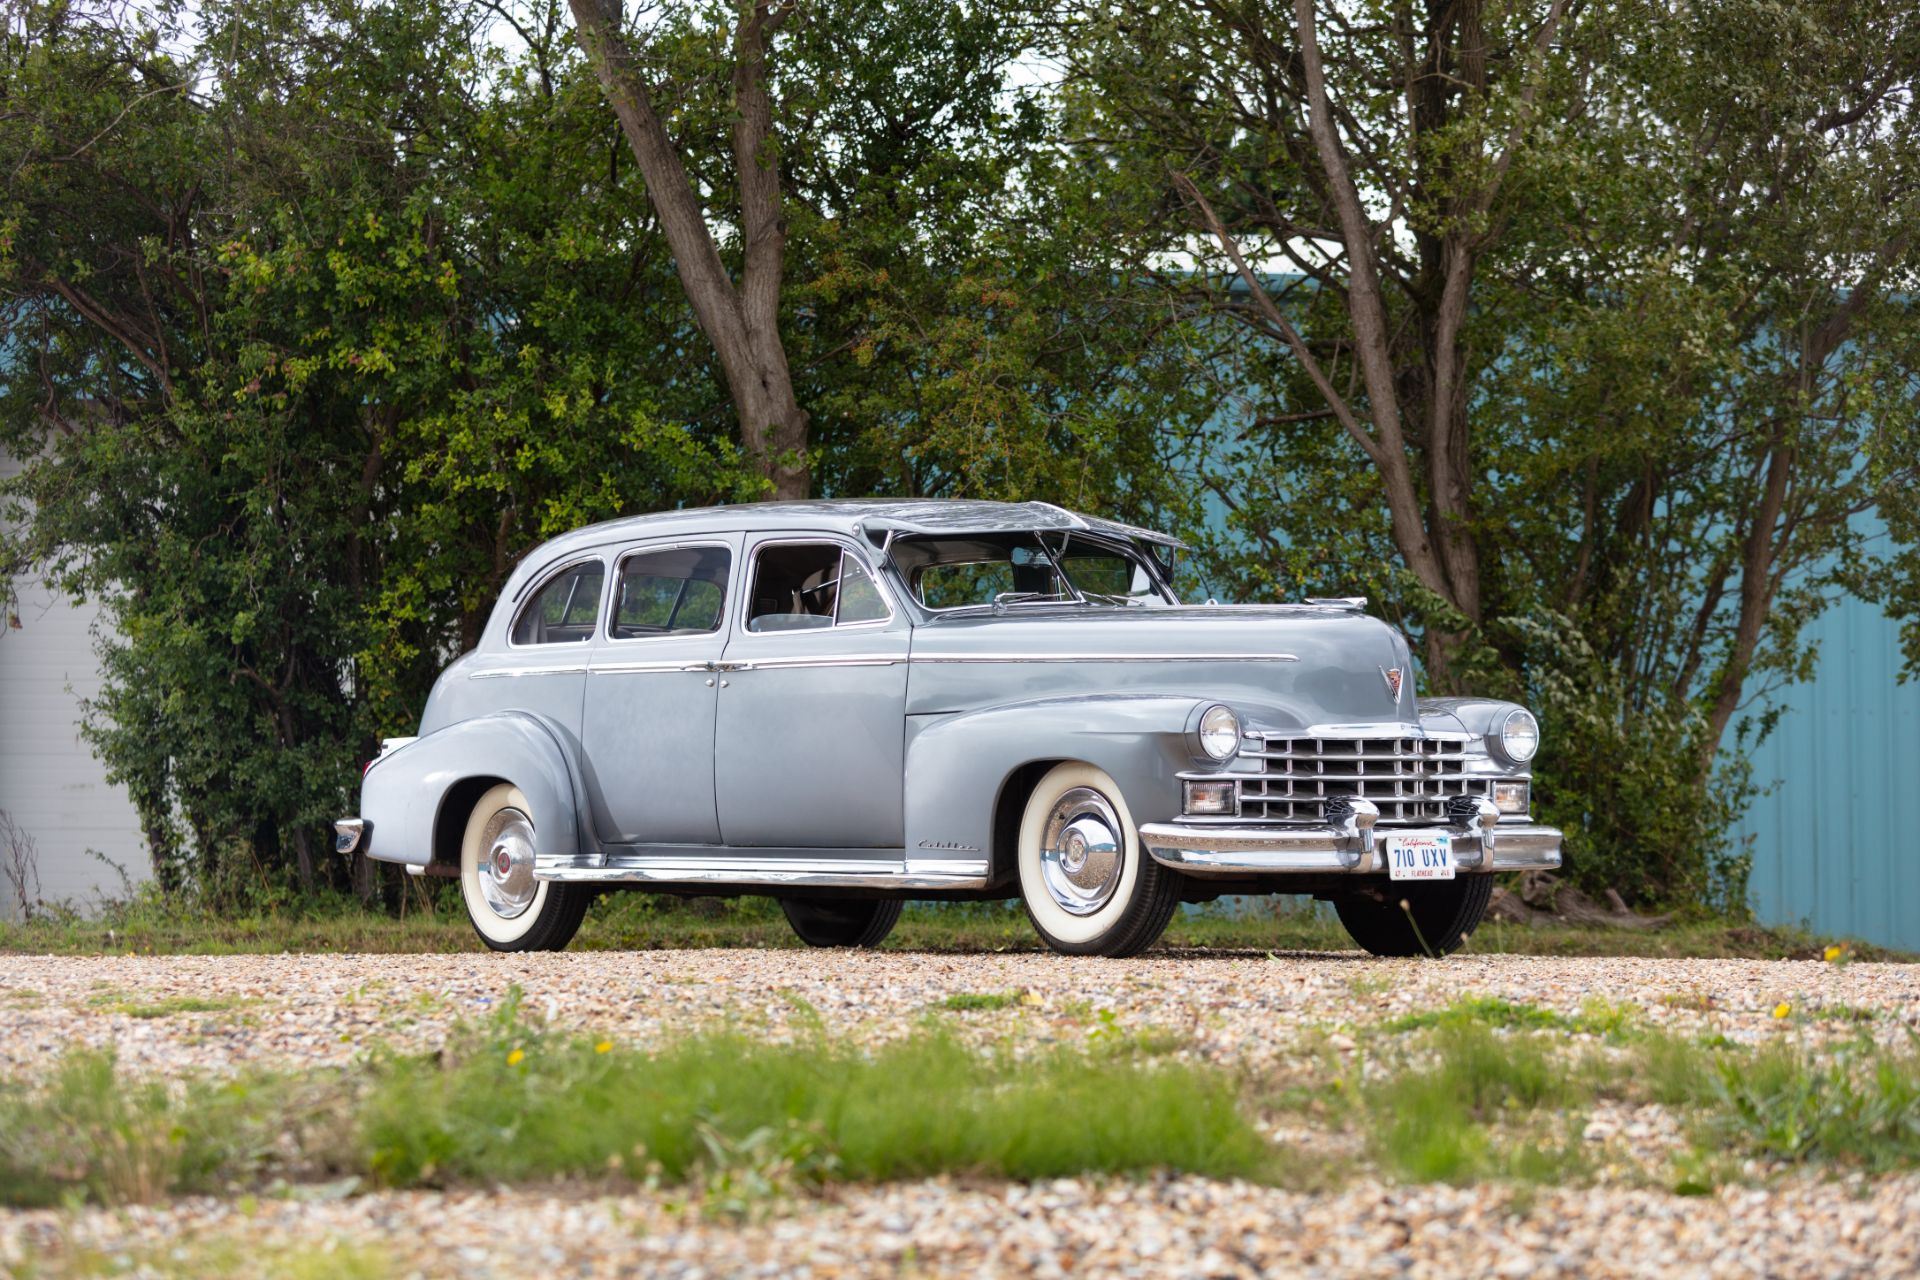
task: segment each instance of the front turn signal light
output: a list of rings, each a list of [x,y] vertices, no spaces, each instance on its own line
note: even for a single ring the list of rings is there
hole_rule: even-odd
[[[1525,815],[1530,812],[1530,782],[1523,780],[1497,781],[1492,786],[1492,799],[1495,806],[1502,814]]]

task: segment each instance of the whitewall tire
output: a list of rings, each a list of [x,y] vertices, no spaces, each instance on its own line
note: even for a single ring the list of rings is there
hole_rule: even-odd
[[[505,782],[488,789],[470,813],[461,845],[460,878],[464,902],[475,931],[489,948],[498,951],[558,950],[564,948],[580,926],[590,894],[584,888],[533,879],[533,836],[535,816],[521,790]]]
[[[1180,876],[1147,856],[1118,786],[1104,770],[1072,761],[1052,768],[1036,785],[1023,811],[1017,850],[1019,884],[1026,909],[1037,931],[1052,949],[1068,954],[1128,956],[1146,948],[1161,935],[1180,899]]]

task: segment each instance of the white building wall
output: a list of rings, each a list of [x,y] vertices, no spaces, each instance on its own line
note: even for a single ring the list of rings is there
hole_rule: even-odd
[[[98,694],[102,682],[91,631],[101,611],[91,603],[76,607],[35,578],[14,578],[17,622],[0,616],[0,807],[38,846],[39,899],[82,905],[122,893],[119,874],[87,852],[93,849],[123,868],[136,883],[151,876],[150,862],[134,808],[123,789],[106,781],[104,769],[79,736],[80,701]],[[13,886],[0,874],[0,915],[17,915]],[[14,475],[21,469],[15,461],[0,454],[0,475]]]

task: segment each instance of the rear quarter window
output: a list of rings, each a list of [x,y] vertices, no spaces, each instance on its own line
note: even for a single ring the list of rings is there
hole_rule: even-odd
[[[606,569],[600,561],[593,560],[562,570],[538,588],[522,608],[511,631],[511,642],[516,645],[584,643],[592,639],[597,621]]]

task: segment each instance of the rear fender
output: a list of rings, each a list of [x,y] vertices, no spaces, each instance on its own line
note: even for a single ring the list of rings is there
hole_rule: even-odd
[[[580,774],[574,763],[574,747],[564,729],[546,718],[520,711],[503,711],[461,721],[394,750],[375,762],[363,778],[360,817],[370,824],[367,857],[422,868],[433,862],[437,828],[450,795],[466,799],[474,789],[460,785],[490,778],[513,784],[526,797],[534,824],[536,857],[575,860],[584,849],[578,818],[585,810]],[[464,821],[464,815],[448,814],[449,820]]]

